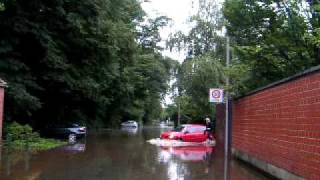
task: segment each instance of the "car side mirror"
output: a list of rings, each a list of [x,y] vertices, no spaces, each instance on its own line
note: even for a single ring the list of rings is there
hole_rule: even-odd
[[[188,134],[190,132],[186,131],[185,130],[184,134]]]

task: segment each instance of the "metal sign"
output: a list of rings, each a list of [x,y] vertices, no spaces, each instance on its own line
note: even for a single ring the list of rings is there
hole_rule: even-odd
[[[209,102],[220,103],[224,102],[223,101],[223,89],[210,89],[209,92]]]

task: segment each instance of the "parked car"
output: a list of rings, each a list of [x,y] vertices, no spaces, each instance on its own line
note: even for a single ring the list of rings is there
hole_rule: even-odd
[[[161,140],[162,139],[179,140],[189,142],[202,142],[206,141],[208,137],[208,133],[206,131],[206,126],[197,124],[186,124],[181,126],[171,131],[165,132],[160,135]]]
[[[72,136],[78,138],[86,136],[87,131],[85,126],[82,126],[76,123],[69,123],[65,124],[55,124],[49,125],[47,126],[45,134],[46,134],[52,137],[63,138],[69,138]]]
[[[137,128],[138,127],[138,123],[136,121],[130,120],[122,123],[121,124],[122,127],[126,127]]]

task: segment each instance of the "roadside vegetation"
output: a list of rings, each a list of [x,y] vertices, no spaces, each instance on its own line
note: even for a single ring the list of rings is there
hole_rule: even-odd
[[[212,0],[198,0],[199,5],[198,12],[189,18],[189,21],[192,26],[190,33],[177,32],[173,34],[167,44],[171,49],[176,50],[187,49],[189,54],[176,73],[177,80],[175,86],[175,104],[168,106],[163,114],[166,118],[177,119],[178,107],[180,106],[182,122],[197,121],[202,119],[205,114],[214,116],[214,107],[208,103],[208,92],[209,88],[223,88],[231,93],[233,97],[243,95],[255,89],[300,72],[309,68],[320,64],[320,1],[316,0],[290,0],[286,1],[270,0],[257,0],[253,1],[233,0],[227,0],[220,4],[216,1]],[[232,62],[229,68],[225,68],[225,59],[226,35],[230,36],[230,44],[232,51],[231,55]],[[226,88],[224,80],[227,75],[231,78],[230,86]]]
[[[37,129],[41,128],[50,123],[78,122],[94,128],[104,127],[119,126],[121,121],[132,119],[145,123],[157,118],[162,108],[161,103],[164,95],[167,91],[172,67],[175,66],[176,62],[161,55],[159,43],[161,39],[158,31],[170,21],[167,17],[162,16],[152,19],[148,19],[140,6],[140,2],[133,0],[48,0],[44,1],[32,0],[27,1],[13,0],[0,0],[0,77],[9,84],[6,90],[5,123],[17,121],[23,124],[27,123]]]
[[[5,145],[10,148],[17,150],[25,150],[27,149],[33,151],[46,150],[58,147],[67,144],[67,142],[54,139],[41,138],[39,134],[39,133],[33,131],[33,129],[28,125],[20,125],[19,123],[13,122],[7,126],[5,130],[6,132],[6,136]]]
[[[170,22],[169,17],[161,16],[149,19],[142,9],[138,0],[50,0],[44,1],[0,0],[0,77],[9,84],[6,90],[5,123],[23,119],[18,123],[29,124],[36,129],[43,128],[47,123],[78,122],[94,128],[118,126],[121,121],[132,119],[146,124],[155,119],[177,119],[177,113],[179,108],[185,122],[201,120],[205,115],[214,115],[214,107],[208,103],[208,89],[214,87],[227,89],[234,97],[307,69],[320,63],[320,2],[316,0],[289,0],[285,1],[267,0],[244,1],[240,0],[227,0],[221,4],[215,0],[195,0],[198,12],[188,18],[191,29],[188,33],[178,32],[171,34],[166,47],[161,46],[160,30]],[[165,47],[175,51],[187,50],[188,54],[182,65],[160,53]],[[174,103],[163,110],[161,104],[169,88],[169,83],[173,76],[177,79],[172,89]],[[232,63],[229,68],[225,68],[225,57],[226,35],[230,36],[232,51]],[[224,81],[227,75],[231,77],[231,85],[227,88]]]

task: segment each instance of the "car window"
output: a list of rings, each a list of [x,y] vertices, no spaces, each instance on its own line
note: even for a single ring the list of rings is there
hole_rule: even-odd
[[[192,127],[188,128],[188,132],[191,133],[195,133],[204,132],[205,131],[205,127],[200,126],[198,127]]]
[[[81,127],[77,124],[72,124],[71,127]]]
[[[185,128],[183,126],[179,126],[177,127],[172,131],[178,132],[180,132]]]

